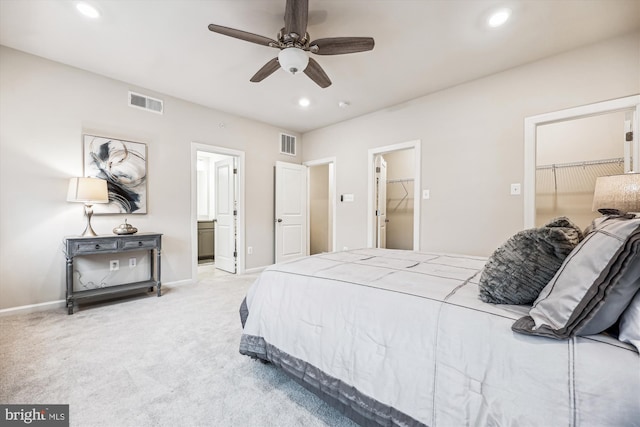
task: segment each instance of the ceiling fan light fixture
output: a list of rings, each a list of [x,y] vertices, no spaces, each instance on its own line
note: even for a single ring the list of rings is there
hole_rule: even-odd
[[[291,74],[295,74],[301,72],[305,70],[307,66],[309,61],[309,57],[307,55],[302,49],[294,47],[289,47],[281,50],[278,56],[278,61],[283,69]]]

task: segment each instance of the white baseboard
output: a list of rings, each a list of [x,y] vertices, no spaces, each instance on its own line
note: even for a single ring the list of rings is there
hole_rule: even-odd
[[[0,309],[0,317],[5,316],[19,314],[25,314],[48,310],[66,308],[66,300],[58,300],[43,303],[33,304],[3,309]],[[163,282],[161,287],[170,286],[180,286],[194,283],[192,279],[186,279],[185,280],[181,280],[169,282]]]
[[[66,307],[66,300],[56,300],[58,301],[44,302],[46,303],[33,304],[15,307],[4,309],[0,309],[0,316],[5,316],[17,314],[24,314],[42,311],[54,309],[60,309]]]
[[[260,267],[257,267],[249,269],[245,269],[244,273],[242,274],[248,274],[259,273],[261,272],[269,266],[264,266]]]
[[[180,286],[184,285],[193,284],[194,282],[194,280],[190,279],[183,279],[185,280],[181,280],[169,282],[164,282],[162,283],[162,287],[169,286]]]

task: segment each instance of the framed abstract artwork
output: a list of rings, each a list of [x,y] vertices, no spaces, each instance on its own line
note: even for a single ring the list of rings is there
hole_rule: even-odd
[[[146,144],[91,135],[83,135],[84,176],[106,179],[108,188],[109,200],[108,204],[94,204],[93,208],[95,214],[109,214],[116,213],[147,214],[147,187]]]

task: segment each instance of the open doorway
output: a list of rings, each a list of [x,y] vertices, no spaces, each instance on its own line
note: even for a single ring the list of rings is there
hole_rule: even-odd
[[[631,159],[624,131],[625,118],[631,116],[632,110],[624,110],[540,125],[537,129],[536,158],[536,204],[535,226],[540,227],[556,217],[566,216],[583,230],[600,214],[591,210],[597,178],[601,176],[618,175],[629,171]]]
[[[234,274],[236,270],[236,262],[234,254],[237,250],[236,245],[236,228],[234,212],[237,208],[237,185],[234,172],[235,168],[235,157],[206,151],[197,151],[197,208],[198,230],[198,266],[208,265],[213,268]]]
[[[309,242],[309,249],[308,253],[312,255],[327,252],[331,252],[335,251],[334,243],[335,239],[334,232],[334,213],[336,205],[334,191],[334,170],[335,164],[333,160],[328,160],[324,163],[312,162],[311,164],[305,163],[308,167],[308,182]]]
[[[549,216],[564,214],[584,224],[588,222],[592,214],[589,210],[593,194],[592,184],[597,176],[640,170],[640,141],[638,137],[640,126],[640,95],[626,97],[543,114],[525,118],[524,228],[532,228]],[[548,157],[545,146],[553,144],[552,157]],[[574,161],[576,152],[581,155],[586,152],[588,157]],[[571,157],[560,157],[568,151]],[[590,136],[601,135],[594,140]],[[595,144],[591,148],[584,144]],[[572,210],[565,210],[568,205]],[[611,144],[605,142],[609,138]]]
[[[369,184],[368,247],[374,247],[396,249],[419,250],[419,238],[420,198],[419,194],[420,172],[420,141],[411,141],[369,150]]]
[[[244,228],[243,196],[244,192],[244,153],[224,148],[192,143],[192,235],[193,279],[203,276],[232,274],[244,272],[244,260],[243,256],[244,238],[243,232]]]

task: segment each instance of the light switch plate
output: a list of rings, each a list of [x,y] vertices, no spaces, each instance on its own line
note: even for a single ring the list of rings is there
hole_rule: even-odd
[[[513,195],[520,195],[521,193],[521,184],[519,183],[513,183],[515,184],[511,184],[511,189],[510,194]]]
[[[422,198],[426,200],[429,199],[430,199],[430,190],[426,189],[422,191]]]

